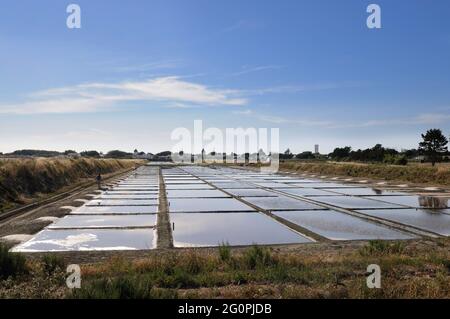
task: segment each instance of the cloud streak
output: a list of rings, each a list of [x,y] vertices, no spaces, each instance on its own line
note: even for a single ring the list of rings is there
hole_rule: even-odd
[[[276,65],[261,65],[263,66],[249,67],[245,67],[240,71],[233,73],[232,73],[228,76],[233,77],[240,76],[249,74],[257,72],[272,70],[277,70],[283,68],[282,66]]]
[[[333,121],[323,121],[307,119],[298,119],[290,117],[286,117],[257,113],[249,109],[234,111],[232,114],[252,117],[258,120],[274,124],[296,124],[311,127],[319,127],[329,129],[340,129],[363,128],[377,127],[394,126],[423,125],[440,125],[444,123],[450,122],[450,114],[444,113],[430,113],[420,114],[416,116],[406,118],[373,120],[357,123],[345,123]]]
[[[204,85],[188,81],[175,76],[161,77],[143,81],[131,81],[116,83],[91,83],[62,88],[58,88],[37,92],[31,95],[31,100],[21,103],[0,105],[0,114],[10,114],[69,113],[81,113],[105,111],[117,107],[126,102],[135,101],[149,102],[149,101],[166,103],[168,105],[178,105],[191,104],[203,106],[241,106],[247,104],[247,99],[237,96],[239,92],[235,90],[214,89]]]

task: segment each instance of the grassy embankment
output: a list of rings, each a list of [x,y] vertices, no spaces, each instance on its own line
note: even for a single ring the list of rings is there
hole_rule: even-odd
[[[25,204],[36,198],[42,198],[60,190],[66,186],[82,182],[87,178],[94,178],[98,173],[107,174],[133,167],[141,161],[127,160],[103,159],[69,159],[47,158],[36,158],[34,159],[4,159],[0,160],[0,211],[10,208],[16,205]]]
[[[41,259],[28,260],[25,267],[21,261],[15,261],[17,272],[9,270],[9,279],[0,279],[0,298],[204,298],[450,298],[450,273],[449,238],[431,241],[391,243],[376,241],[350,249],[339,247],[312,247],[304,251],[256,247],[234,250],[225,245],[215,250],[196,250],[163,252],[136,259],[117,257],[95,264],[82,265],[82,289],[70,291],[65,285],[65,262],[61,257],[47,256]],[[381,267],[382,289],[368,289],[366,285],[366,269],[369,264],[377,264]]]
[[[344,163],[328,162],[310,162],[288,161],[280,164],[280,170],[285,170],[303,173],[311,173],[330,176],[339,176],[374,179],[380,180],[406,182],[411,183],[432,185],[439,186],[450,186],[450,166],[445,165],[434,167],[416,164],[410,164],[406,166],[402,166],[382,164]]]

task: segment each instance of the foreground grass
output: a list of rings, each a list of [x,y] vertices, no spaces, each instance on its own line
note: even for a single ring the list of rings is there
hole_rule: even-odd
[[[10,208],[15,205],[27,203],[33,197],[42,194],[48,194],[57,191],[63,187],[77,182],[84,178],[92,178],[99,173],[106,174],[133,167],[141,161],[130,160],[100,159],[89,159],[85,158],[77,159],[43,158],[33,158],[31,159],[6,159],[0,160],[0,210]]]
[[[155,253],[148,257],[134,260],[116,257],[104,262],[82,266],[82,288],[74,290],[65,289],[63,266],[60,261],[45,256],[42,260],[30,262],[28,274],[6,280],[0,281],[0,297],[75,298],[130,298],[134,299],[157,298],[450,298],[450,282],[449,278],[450,266],[449,239],[443,239],[434,241],[401,243],[371,242],[364,246],[345,250],[335,246],[304,252],[297,252],[291,249],[275,249],[254,247],[243,250],[234,250],[225,245],[215,250],[200,250],[178,251]],[[379,264],[382,270],[382,289],[367,289],[366,284],[366,269],[369,264]]]
[[[292,171],[313,173],[323,175],[341,176],[363,178],[367,178],[394,181],[400,181],[420,184],[424,184],[450,186],[450,167],[445,165],[437,167],[426,166],[422,165],[415,165],[401,166],[382,164],[339,163],[327,162],[310,162],[288,161],[280,164],[280,169]]]

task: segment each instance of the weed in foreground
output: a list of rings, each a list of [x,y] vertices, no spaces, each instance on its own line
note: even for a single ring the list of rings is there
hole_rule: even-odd
[[[223,242],[219,245],[219,249],[218,249],[220,260],[224,262],[228,262],[231,258],[231,249],[228,242]]]
[[[157,288],[152,285],[150,280],[149,280],[143,276],[122,276],[111,279],[98,279],[84,284],[81,289],[74,290],[70,297],[78,299],[175,299],[178,297],[177,290]]]
[[[11,253],[6,245],[0,243],[0,279],[6,279],[10,277],[15,277],[19,275],[27,273],[28,271],[26,264],[26,260],[24,256],[16,253]]]
[[[49,276],[53,275],[54,273],[58,271],[62,271],[65,269],[66,265],[65,261],[59,256],[52,254],[47,254],[49,255],[44,255],[42,258],[42,265],[44,273]]]
[[[358,252],[363,256],[380,256],[392,254],[402,254],[405,249],[405,243],[399,241],[395,242],[391,242],[378,240],[373,240],[375,241],[370,241],[367,245],[363,246]]]

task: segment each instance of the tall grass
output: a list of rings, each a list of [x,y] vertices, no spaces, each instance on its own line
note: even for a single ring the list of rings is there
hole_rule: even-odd
[[[186,251],[156,252],[150,256],[134,259],[123,256],[117,256],[99,263],[82,265],[82,282],[81,289],[70,290],[65,287],[65,272],[58,271],[62,266],[62,261],[48,256],[36,262],[28,261],[29,275],[17,276],[21,271],[14,271],[16,277],[4,282],[0,281],[0,296],[40,297],[44,289],[49,292],[48,296],[76,298],[120,298],[124,299],[171,298],[448,298],[450,295],[448,239],[441,239],[434,242],[426,241],[419,244],[414,241],[401,243],[374,241],[367,244],[366,248],[362,248],[358,245],[349,250],[340,248],[329,248],[311,253],[310,249],[297,251],[290,249],[286,251],[255,246],[245,249],[231,249],[225,243],[222,254],[218,251],[197,249]],[[366,287],[366,274],[367,266],[374,263],[379,264],[383,272],[382,289],[372,290]]]
[[[0,243],[0,279],[6,279],[10,277],[15,277],[19,275],[27,273],[27,269],[26,262],[25,258],[21,255],[16,253],[11,253],[6,245]]]
[[[378,164],[339,163],[321,162],[314,162],[304,163],[293,161],[280,163],[280,168],[284,170],[288,170],[313,173],[323,175],[329,175],[366,178],[401,181],[414,183],[431,184],[450,185],[450,169],[447,167],[428,167],[416,165],[400,166],[396,165]]]
[[[153,287],[151,281],[142,276],[129,276],[127,277],[120,277],[109,279],[105,278],[97,280],[82,288],[74,291],[71,297],[78,299],[175,299],[179,296],[176,291],[169,289],[164,289]]]
[[[376,256],[394,254],[402,254],[405,249],[405,243],[399,241],[393,242],[384,241],[378,240],[373,240],[359,250],[359,253],[363,256]]]
[[[59,256],[54,254],[43,255],[42,260],[43,270],[46,275],[49,276],[53,275],[55,272],[60,271],[64,271],[66,266],[66,262]]]
[[[96,159],[69,159],[47,158],[34,158],[32,159],[12,159],[0,160],[0,209],[4,208],[11,204],[22,204],[26,202],[26,199],[39,193],[52,193],[63,187],[78,181],[83,178],[88,178],[93,177],[99,173],[105,174],[128,168],[134,167],[137,162],[132,160]]]

